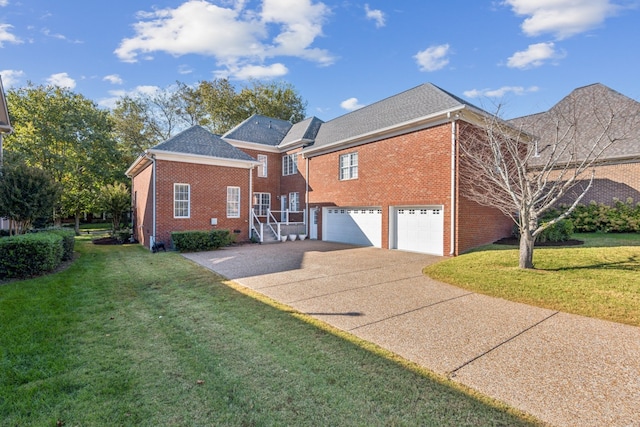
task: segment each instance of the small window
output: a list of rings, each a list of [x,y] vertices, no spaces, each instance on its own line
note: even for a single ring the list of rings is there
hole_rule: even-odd
[[[358,152],[346,154],[340,156],[340,180],[345,180],[354,179],[358,177]]]
[[[271,205],[270,193],[264,193],[256,192],[253,196],[253,202],[255,214],[258,216],[267,216],[269,210]]]
[[[180,184],[176,183],[174,186],[174,218],[190,218],[190,184]]]
[[[240,218],[240,187],[227,187],[227,218]]]
[[[283,155],[282,168],[282,172],[283,176],[293,175],[297,173],[297,154]]]
[[[258,167],[258,171],[257,173],[258,177],[267,177],[267,155],[258,154],[257,156],[257,160],[261,163]]]
[[[293,212],[298,212],[300,209],[299,197],[299,193],[297,192],[292,192],[290,193],[289,194],[289,210]]]

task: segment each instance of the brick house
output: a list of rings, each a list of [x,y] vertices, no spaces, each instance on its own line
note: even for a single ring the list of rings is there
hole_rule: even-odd
[[[640,103],[600,83],[597,83],[575,89],[546,112],[518,118],[509,121],[515,127],[530,130],[538,136],[538,155],[531,163],[532,168],[539,167],[548,159],[547,153],[554,142],[556,133],[575,132],[579,139],[574,155],[574,162],[581,162],[587,157],[589,150],[602,135],[602,125],[609,126],[608,134],[621,140],[607,148],[582,180],[560,200],[559,204],[570,204],[586,189],[592,169],[595,173],[593,184],[580,203],[587,204],[594,202],[612,206],[614,199],[624,201],[631,199],[635,203],[640,202]],[[570,126],[576,129],[570,130]]]
[[[326,122],[313,117],[295,124],[258,115],[251,117],[219,138],[200,127],[191,128],[148,150],[132,164],[125,174],[131,178],[134,213],[134,237],[148,248],[156,242],[170,243],[170,231],[223,228],[234,231],[241,242],[252,238],[264,241],[303,236],[315,239],[441,255],[454,255],[509,235],[512,229],[512,221],[496,209],[483,207],[461,196],[458,185],[460,173],[456,147],[470,127],[479,125],[488,113],[431,84],[424,84]]]

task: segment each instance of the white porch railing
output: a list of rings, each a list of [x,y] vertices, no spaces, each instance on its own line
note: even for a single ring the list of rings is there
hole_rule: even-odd
[[[256,209],[252,208],[252,229],[261,243],[264,241],[265,224],[271,230],[277,241],[282,241],[283,237],[291,234],[302,235],[306,235],[306,211],[289,211],[291,210],[277,211],[267,210],[266,216],[262,217],[264,223],[256,213]]]

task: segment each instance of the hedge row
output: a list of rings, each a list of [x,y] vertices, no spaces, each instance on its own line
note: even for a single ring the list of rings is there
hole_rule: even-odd
[[[229,230],[212,230],[210,231],[195,231],[173,232],[171,234],[172,241],[175,249],[181,252],[193,252],[217,249],[224,246],[228,246],[235,241],[235,236],[230,233]]]
[[[634,204],[632,199],[628,199],[625,203],[616,199],[613,206],[609,206],[593,202],[588,205],[578,205],[569,217],[572,221],[576,232],[617,232],[621,233],[640,232],[640,204]]]
[[[0,239],[0,278],[22,278],[39,275],[54,270],[64,261],[72,258],[75,240],[73,232],[61,230],[50,231],[14,236]]]

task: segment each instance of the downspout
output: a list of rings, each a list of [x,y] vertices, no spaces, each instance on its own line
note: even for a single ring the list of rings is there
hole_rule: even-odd
[[[152,183],[153,191],[153,200],[152,207],[153,205],[152,214],[152,234],[150,242],[150,250],[153,250],[153,246],[156,242],[156,209],[157,211],[156,200],[156,159],[154,154],[151,155],[152,167],[152,177],[153,185]]]
[[[252,188],[253,182],[253,171],[255,166],[253,164],[249,170],[249,183],[248,214],[248,236],[251,240],[252,232],[252,224],[253,220],[252,211],[252,204],[253,186]]]
[[[450,256],[455,255],[455,227],[456,223],[455,219],[456,211],[456,138],[456,120],[458,116],[457,112],[451,121],[451,169],[450,173],[451,189],[451,193],[450,198],[451,202],[450,225]],[[450,118],[452,113],[448,113]]]
[[[305,175],[305,220],[306,224],[305,225],[305,232],[307,236],[310,236],[310,221],[309,198],[309,158],[305,156],[305,168],[306,166]]]

